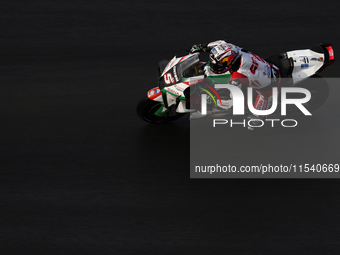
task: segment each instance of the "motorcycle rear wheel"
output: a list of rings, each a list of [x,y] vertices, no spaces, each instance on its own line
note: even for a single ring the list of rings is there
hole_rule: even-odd
[[[306,103],[303,104],[306,109],[311,112],[312,112],[318,109],[326,102],[329,95],[329,87],[326,81],[322,77],[318,75],[314,75],[313,77],[314,79],[318,79],[318,83],[314,83],[310,84],[307,80],[297,84],[296,87],[301,87],[306,89],[310,91],[311,95],[311,99]],[[290,108],[286,108],[288,112],[301,114],[301,111],[297,109],[293,104]],[[302,96],[300,93],[296,94],[292,93],[292,97],[290,98],[301,98]]]

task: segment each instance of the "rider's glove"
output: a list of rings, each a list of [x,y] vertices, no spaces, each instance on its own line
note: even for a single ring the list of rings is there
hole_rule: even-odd
[[[201,52],[205,51],[207,49],[206,46],[205,46],[201,44],[196,44],[195,46],[194,44],[190,50],[190,53]]]
[[[262,127],[263,125],[263,120],[259,117],[254,115],[250,115],[247,117],[249,122],[248,125],[248,130],[254,131],[257,127]]]

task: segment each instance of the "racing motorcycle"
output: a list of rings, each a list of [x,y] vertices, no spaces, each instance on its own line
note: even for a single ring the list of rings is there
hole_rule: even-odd
[[[210,69],[209,62],[205,63],[200,61],[199,56],[199,52],[180,57],[174,57],[171,61],[163,60],[159,62],[158,71],[158,86],[151,89],[147,92],[147,95],[140,100],[137,106],[137,114],[143,120],[152,123],[165,123],[173,121],[181,117],[187,113],[191,113],[190,119],[202,117],[200,110],[200,102],[202,94],[206,94],[208,104],[207,115],[226,115],[232,113],[232,97],[227,89],[221,89],[217,94],[213,84],[229,84],[231,73],[227,72],[220,75],[209,75]],[[285,82],[280,86],[296,86],[303,87],[301,82],[309,77],[314,77],[328,66],[334,62],[334,52],[331,44],[322,44],[309,49],[289,51],[264,59],[269,63],[273,64],[279,68],[281,76]],[[310,111],[317,109],[326,101],[329,92],[328,87],[316,86],[311,87],[306,87],[311,93],[311,100],[303,105]]]

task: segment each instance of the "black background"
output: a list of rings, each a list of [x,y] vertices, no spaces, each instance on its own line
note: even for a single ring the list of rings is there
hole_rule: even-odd
[[[263,57],[289,50],[308,48],[322,42],[332,42],[335,54],[340,45],[338,5],[331,1],[242,1],[238,2],[180,1],[129,1],[119,2],[100,0],[92,1],[3,1],[1,5],[1,21],[0,41],[1,47],[0,130],[1,154],[0,217],[1,254],[257,254],[335,254],[339,253],[340,212],[339,201],[340,189],[338,180],[249,179],[245,180],[195,180],[189,178],[189,122],[186,117],[168,125],[150,125],[138,119],[135,110],[137,102],[151,88],[156,86],[156,68],[159,60],[185,54],[192,44],[224,39],[249,49]],[[340,64],[336,62],[321,74],[325,77],[337,77]],[[338,116],[330,116],[338,126]],[[252,146],[252,140],[247,134],[248,146]]]

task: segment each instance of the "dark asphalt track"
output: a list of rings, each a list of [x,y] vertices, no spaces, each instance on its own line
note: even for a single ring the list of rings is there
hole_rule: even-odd
[[[340,49],[339,22],[339,4],[329,1],[236,2],[177,1],[153,2],[126,1],[122,2],[99,0],[91,1],[3,1],[1,5],[0,58],[1,85],[0,90],[0,205],[0,254],[7,254],[265,254],[338,254],[340,250],[340,227],[339,212],[340,180],[246,179],[193,180],[189,178],[189,122],[184,118],[165,126],[153,126],[139,120],[135,112],[136,103],[156,82],[156,67],[159,60],[182,54],[193,44],[218,39],[227,39],[264,57],[288,50],[308,48],[323,41],[332,43],[336,52]],[[314,144],[312,135],[301,154],[305,156],[315,146],[323,146],[325,154],[338,150],[340,118],[333,112],[336,102],[324,105],[322,118],[329,117],[332,128],[327,130],[327,137],[332,143]],[[326,77],[339,77],[339,61],[321,74]],[[247,134],[248,143],[247,152],[252,144],[252,138]],[[288,149],[277,146],[278,153],[283,153]],[[172,134],[176,139],[168,139]]]

